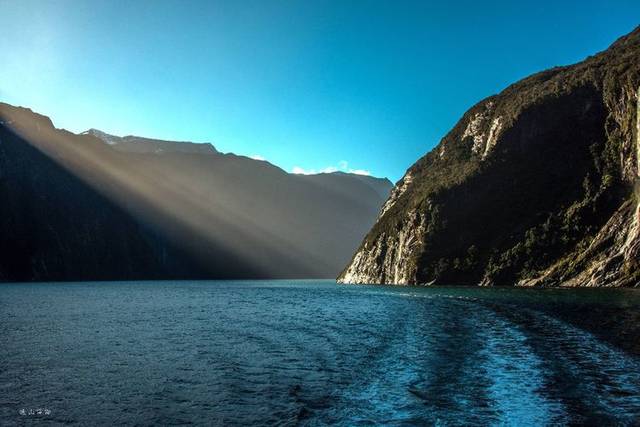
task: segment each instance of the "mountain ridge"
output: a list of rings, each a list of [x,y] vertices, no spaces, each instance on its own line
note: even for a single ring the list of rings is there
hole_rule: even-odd
[[[0,103],[0,212],[4,220],[0,233],[0,281],[195,279],[319,278],[335,277],[373,222],[384,199],[376,185],[390,190],[391,184],[371,177],[367,183],[355,175],[309,176],[290,174],[269,163],[231,154],[179,145],[183,143],[131,137],[128,146],[119,147],[120,141],[110,144],[91,134],[75,134],[55,127],[49,118],[27,109]],[[157,147],[168,148],[158,154]]]
[[[142,153],[151,152],[159,153],[166,152],[179,152],[209,154],[217,154],[219,153],[212,143],[197,143],[185,141],[179,141],[163,140],[130,135],[120,137],[92,128],[81,133],[80,135],[89,135],[97,137],[106,143],[121,151],[128,152],[138,152]]]

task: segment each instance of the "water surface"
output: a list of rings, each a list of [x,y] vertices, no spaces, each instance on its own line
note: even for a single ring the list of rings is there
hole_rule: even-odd
[[[374,425],[538,425],[640,423],[640,292],[629,290],[537,290],[454,288],[408,288],[338,285],[329,281],[181,282],[10,284],[0,285],[0,425],[39,423],[98,425],[202,424],[225,425]]]

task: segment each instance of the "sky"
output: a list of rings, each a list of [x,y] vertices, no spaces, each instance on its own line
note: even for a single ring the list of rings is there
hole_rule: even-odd
[[[174,1],[0,0],[0,101],[23,106],[51,117],[57,127],[79,133],[93,127],[119,136],[131,134],[162,139],[213,143],[218,150],[266,160],[289,172],[304,173],[341,170],[399,179],[408,167],[434,147],[470,106],[528,75],[553,66],[571,64],[608,47],[616,39],[640,25],[640,1],[429,1],[289,0]]]

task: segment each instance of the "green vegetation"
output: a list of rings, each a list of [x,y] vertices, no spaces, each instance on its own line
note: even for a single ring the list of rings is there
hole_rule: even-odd
[[[476,284],[480,282],[509,285],[524,279],[532,279],[553,267],[562,267],[562,279],[584,268],[586,260],[580,257],[601,229],[621,206],[638,197],[636,170],[636,95],[640,82],[640,28],[618,41],[608,50],[573,66],[556,68],[533,75],[480,102],[469,110],[433,151],[424,156],[408,170],[413,181],[392,207],[375,225],[364,242],[370,245],[382,238],[392,241],[398,230],[406,229],[411,211],[426,215],[428,225],[419,249],[410,253],[409,265],[417,267],[413,281],[420,283]],[[494,146],[473,153],[474,137],[465,132],[474,119],[475,133],[484,144],[497,123],[501,124]],[[625,264],[623,275],[638,283],[638,260]]]

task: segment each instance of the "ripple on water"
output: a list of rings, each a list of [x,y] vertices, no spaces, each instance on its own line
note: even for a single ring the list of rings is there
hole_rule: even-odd
[[[390,425],[552,425],[568,423],[629,424],[640,421],[640,362],[638,357],[614,347],[594,330],[598,314],[626,310],[625,319],[637,319],[640,294],[608,294],[607,298],[586,293],[548,293],[511,290],[437,289],[338,286],[328,281],[278,282],[180,282],[43,284],[3,285],[0,289],[0,414],[3,426],[25,422],[17,412],[22,408],[49,408],[49,419],[61,423],[98,424],[166,424],[263,425],[330,424],[353,425],[381,424]],[[604,311],[590,310],[589,322],[584,328],[572,321],[581,317],[575,310],[597,303]],[[625,339],[639,339],[632,328]],[[611,315],[601,320],[611,327]]]

